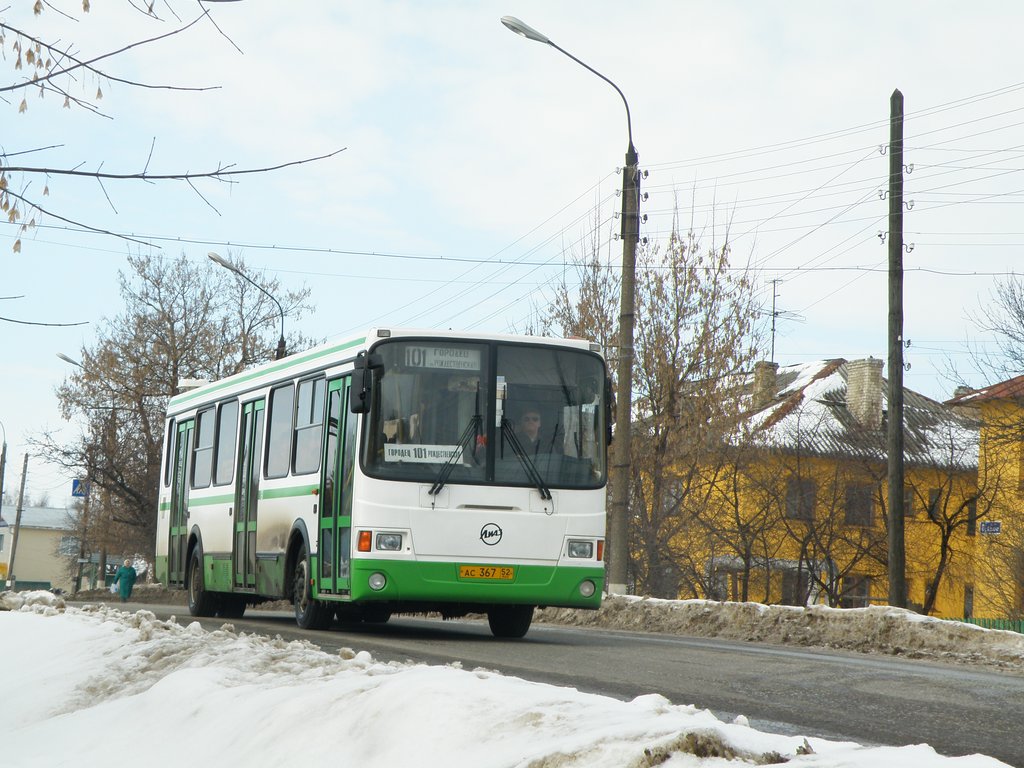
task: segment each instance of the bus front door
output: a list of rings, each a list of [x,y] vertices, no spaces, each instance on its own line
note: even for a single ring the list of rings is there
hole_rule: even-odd
[[[355,432],[356,418],[347,407],[351,379],[347,377],[328,382],[327,424],[320,490],[321,507],[319,518],[318,548],[319,556],[318,582],[320,593],[345,594],[350,590],[351,524],[351,495],[355,453]]]
[[[194,420],[189,419],[178,424],[174,453],[174,467],[169,525],[168,580],[170,584],[184,586],[185,577],[188,533],[188,514],[189,494],[194,432]]]
[[[256,588],[256,536],[265,408],[265,400],[261,399],[245,404],[243,408],[235,497],[235,514],[232,557],[233,563],[233,586],[243,590]]]

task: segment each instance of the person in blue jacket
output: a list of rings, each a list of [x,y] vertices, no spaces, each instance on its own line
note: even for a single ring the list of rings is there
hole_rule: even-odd
[[[135,569],[132,567],[131,560],[125,560],[123,565],[116,572],[113,584],[119,586],[120,602],[127,602],[131,595],[137,576]]]

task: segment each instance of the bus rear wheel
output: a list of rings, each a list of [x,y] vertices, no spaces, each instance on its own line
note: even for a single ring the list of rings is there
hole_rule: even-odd
[[[293,582],[293,601],[296,620],[298,626],[304,629],[320,630],[328,627],[334,615],[333,607],[313,598],[313,591],[310,576],[311,570],[309,557],[307,548],[304,544],[300,549],[296,561]]]
[[[205,589],[205,585],[203,569],[203,556],[201,547],[197,545],[193,550],[189,563],[187,591],[189,612],[192,616],[211,617],[215,615],[219,606],[217,597]]]
[[[226,596],[221,599],[221,604],[217,615],[223,618],[237,619],[243,617],[247,606],[245,598],[237,596]]]
[[[493,635],[498,638],[518,639],[526,635],[531,625],[535,606],[525,605],[515,605],[513,606],[496,606],[487,611],[488,622]]]

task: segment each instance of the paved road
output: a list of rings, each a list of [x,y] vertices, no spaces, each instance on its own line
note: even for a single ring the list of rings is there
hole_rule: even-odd
[[[651,692],[662,694],[673,702],[707,708],[726,721],[744,713],[753,726],[774,732],[889,745],[928,743],[945,755],[959,755],[979,752],[1024,768],[1024,676],[925,662],[750,643],[649,634],[535,625],[523,641],[499,641],[491,637],[485,622],[397,618],[384,626],[338,625],[325,632],[305,632],[297,628],[290,613],[249,611],[237,628],[311,640],[330,652],[344,646],[368,651],[380,661],[461,662],[466,668],[483,667],[528,679],[626,699]],[[159,616],[177,615],[182,622],[189,619],[186,608],[162,606],[130,606],[150,609]],[[202,620],[209,629],[221,626],[223,620]]]

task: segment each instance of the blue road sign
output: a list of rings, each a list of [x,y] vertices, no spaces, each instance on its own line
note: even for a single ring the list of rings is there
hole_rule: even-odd
[[[78,479],[73,479],[72,492],[72,497],[85,498],[89,496],[89,483]]]
[[[981,521],[979,524],[979,530],[981,534],[1001,534],[1001,521]]]

